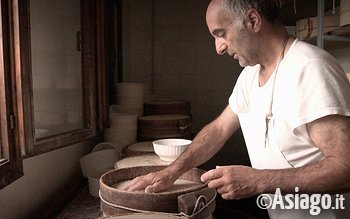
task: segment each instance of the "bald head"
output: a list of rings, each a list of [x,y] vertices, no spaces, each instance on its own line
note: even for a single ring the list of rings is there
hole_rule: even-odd
[[[242,22],[243,22],[245,14],[246,14],[248,10],[253,9],[254,9],[263,17],[270,23],[274,23],[279,20],[278,19],[278,12],[279,10],[282,6],[282,2],[279,0],[268,0],[270,1],[262,0],[212,0],[209,5],[221,5],[221,7],[226,8],[229,12],[237,21]]]
[[[208,9],[212,7],[214,7],[214,8],[219,6],[223,6],[223,0],[211,0],[208,6]]]
[[[239,25],[237,26],[242,27],[243,21],[244,20],[238,20],[231,14],[229,10],[224,3],[224,0],[212,0],[209,4],[207,9],[206,16],[206,21],[210,32],[212,33],[212,30],[216,29],[218,24],[226,28],[231,25],[234,24]]]
[[[210,17],[214,16],[220,13],[225,9],[223,4],[223,0],[212,0],[209,4],[207,10],[206,16],[207,18]]]
[[[235,24],[239,29],[243,29],[244,17],[239,14],[236,13],[231,10],[226,0],[211,0],[211,1],[208,6],[206,16],[206,20],[208,25],[211,20],[216,19],[220,19],[218,20],[223,21],[226,23]]]

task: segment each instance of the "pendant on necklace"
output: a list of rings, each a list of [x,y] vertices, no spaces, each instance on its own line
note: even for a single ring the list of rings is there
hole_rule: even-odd
[[[265,135],[265,148],[267,147],[268,135],[269,128],[269,124],[273,116],[270,112],[269,114],[266,114],[265,121],[266,126]]]

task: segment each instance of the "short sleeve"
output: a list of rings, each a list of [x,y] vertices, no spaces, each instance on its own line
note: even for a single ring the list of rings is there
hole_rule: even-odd
[[[338,114],[348,116],[350,116],[350,85],[345,73],[337,63],[331,59],[326,61],[322,59],[311,59],[303,68],[301,72],[297,77],[295,83],[296,88],[293,110],[290,119],[291,125],[295,128],[325,116],[333,114]]]

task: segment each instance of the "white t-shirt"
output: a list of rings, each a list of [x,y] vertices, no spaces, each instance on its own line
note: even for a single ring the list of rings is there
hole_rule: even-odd
[[[252,154],[257,150],[250,146],[248,138],[255,138],[254,134],[249,134],[248,129],[252,127],[242,123],[241,115],[247,113],[263,112],[268,113],[271,100],[273,100],[272,111],[274,118],[272,127],[273,139],[282,154],[291,167],[300,167],[325,158],[320,149],[314,146],[307,132],[305,124],[327,115],[336,114],[350,116],[350,85],[345,73],[333,57],[323,50],[296,39],[283,59],[269,80],[264,86],[260,87],[258,81],[260,65],[244,68],[239,77],[232,93],[229,99],[229,104],[232,110],[237,114],[240,119],[242,131],[246,140],[248,150],[253,167],[260,169],[265,168],[264,162],[269,162],[268,157],[264,160],[257,161],[257,156]],[[273,164],[269,169],[282,169],[277,165]]]
[[[350,85],[345,73],[332,56],[319,48],[298,40],[295,40],[286,55],[265,85],[260,87],[258,81],[260,65],[244,68],[239,77],[229,100],[230,107],[239,117],[241,128],[243,132],[252,166],[258,169],[279,169],[301,167],[320,160],[324,158],[322,151],[314,145],[306,129],[306,124],[317,119],[328,115],[335,114],[350,116]],[[313,218],[307,210],[267,209],[271,218]],[[316,217],[325,219],[342,218],[348,218],[350,207],[350,196],[348,192],[345,196],[345,210],[324,210]],[[270,122],[266,123],[265,117],[271,110],[273,115]]]

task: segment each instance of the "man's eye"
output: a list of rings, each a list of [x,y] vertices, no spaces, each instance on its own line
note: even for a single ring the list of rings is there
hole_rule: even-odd
[[[222,37],[226,34],[224,32],[220,32],[216,35],[219,37]]]

